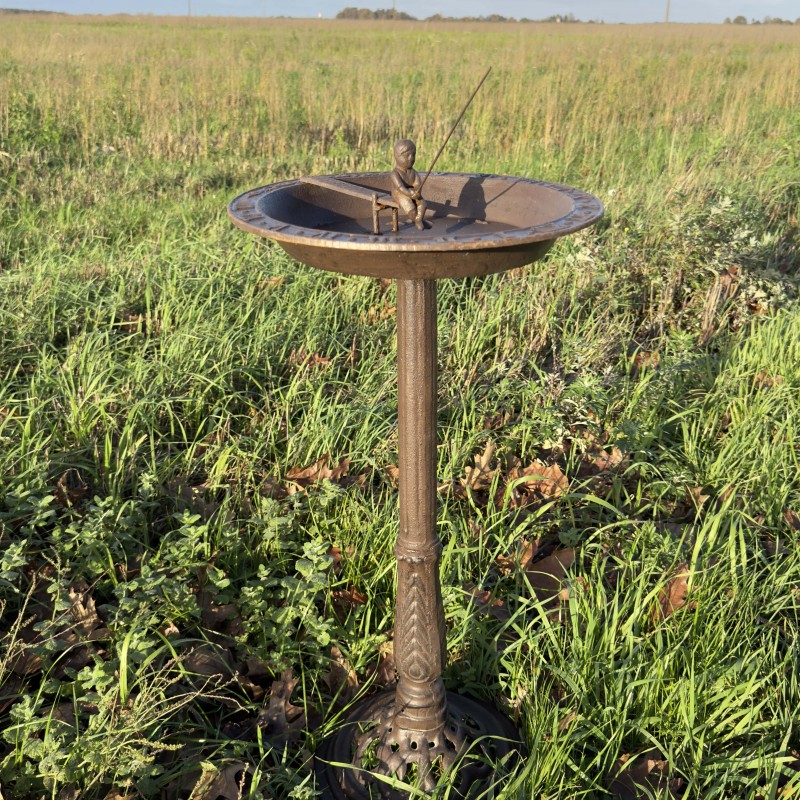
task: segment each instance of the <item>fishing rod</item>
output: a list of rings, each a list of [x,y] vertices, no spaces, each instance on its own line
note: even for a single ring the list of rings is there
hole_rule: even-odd
[[[467,101],[464,107],[449,132],[444,142],[435,157],[423,180],[417,193],[421,195],[422,190],[435,165],[445,148],[454,132],[473,100],[477,93],[480,89],[491,71],[492,67],[490,66],[485,73]]]

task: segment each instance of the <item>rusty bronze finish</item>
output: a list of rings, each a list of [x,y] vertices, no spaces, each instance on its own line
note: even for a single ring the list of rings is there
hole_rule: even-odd
[[[395,551],[397,558],[397,590],[394,655],[399,679],[397,689],[398,727],[434,734],[445,722],[444,688],[441,677],[445,651],[444,618],[438,569],[441,546],[436,530],[436,352],[436,283],[431,280],[399,280],[397,286],[399,482],[400,504],[400,527]]]
[[[399,231],[398,214],[399,204],[390,194],[374,192],[357,184],[347,182],[332,176],[305,176],[298,180],[302,183],[333,190],[349,196],[369,200],[371,204],[373,228],[373,232],[376,236],[381,234],[379,212],[385,209],[391,209],[392,215],[392,230],[395,235]]]
[[[397,690],[370,697],[356,705],[342,727],[318,752],[317,773],[325,795],[340,800],[380,796],[396,800],[409,796],[386,779],[410,782],[429,792],[446,784],[460,798],[487,792],[523,748],[513,725],[497,710],[444,689],[442,678],[445,650],[439,562],[441,548],[436,529],[436,279],[488,274],[532,263],[544,255],[558,237],[584,228],[601,218],[604,208],[595,197],[570,187],[527,179],[487,175],[431,174],[424,193],[428,210],[422,229],[411,223],[380,236],[376,206],[392,194],[392,173],[361,173],[281,182],[244,193],[231,202],[228,215],[243,230],[276,240],[290,255],[311,266],[332,271],[397,279],[400,497],[400,528],[395,550],[398,573],[395,644],[398,681]],[[346,183],[347,192],[334,185],[335,180]]]
[[[375,236],[368,204],[357,198],[297,180],[285,181],[245,192],[230,203],[228,210],[233,223],[247,232],[274,239],[298,261],[323,270],[385,278],[449,278],[484,275],[530,264],[543,256],[557,238],[587,227],[602,217],[604,206],[593,196],[571,187],[529,179],[489,175],[433,173],[426,188],[428,230],[419,231],[412,225],[402,225],[398,234]],[[391,193],[390,173],[344,174],[336,177],[380,193]]]
[[[445,724],[434,733],[397,729],[396,724],[397,712],[394,692],[388,691],[369,698],[357,705],[335,737],[329,738],[319,753],[316,768],[319,781],[324,786],[323,797],[364,800],[380,797],[390,800],[408,800],[409,794],[381,780],[376,775],[391,776],[408,781],[412,765],[416,770],[418,782],[423,791],[432,792],[438,784],[452,786],[452,797],[469,798],[500,782],[516,765],[522,746],[518,732],[507,718],[494,708],[453,692],[446,693],[447,713]],[[327,763],[352,764],[353,768],[337,769],[333,777]]]
[[[419,231],[425,230],[424,216],[427,209],[427,204],[421,194],[423,182],[414,168],[416,153],[416,145],[410,139],[399,139],[394,146],[394,167],[391,173],[393,199]]]

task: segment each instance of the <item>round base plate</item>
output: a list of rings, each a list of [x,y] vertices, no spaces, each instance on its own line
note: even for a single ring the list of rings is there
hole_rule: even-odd
[[[402,800],[409,797],[408,786],[430,793],[438,787],[450,786],[450,797],[469,798],[486,792],[493,784],[497,784],[513,769],[524,749],[518,732],[508,718],[487,704],[451,692],[447,693],[448,716],[444,728],[431,734],[399,729],[395,723],[394,691],[387,691],[359,703],[338,732],[323,743],[317,752],[315,764],[318,785],[323,789],[323,796],[337,800],[379,798]]]

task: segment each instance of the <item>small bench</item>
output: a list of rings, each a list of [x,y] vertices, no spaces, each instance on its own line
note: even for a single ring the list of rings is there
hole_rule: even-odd
[[[368,188],[331,177],[313,176],[299,178],[301,183],[307,184],[329,189],[340,193],[370,201],[372,205],[373,234],[380,235],[379,211],[388,208],[392,209],[392,231],[396,234],[399,230],[399,204],[390,194],[380,193]]]

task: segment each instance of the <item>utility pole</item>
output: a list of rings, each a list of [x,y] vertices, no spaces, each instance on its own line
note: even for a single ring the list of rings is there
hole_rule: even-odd
[[[191,17],[191,0],[187,0],[187,16]]]
[[[668,24],[669,22],[670,8],[670,4],[671,0],[667,0],[665,19],[665,24]]]

